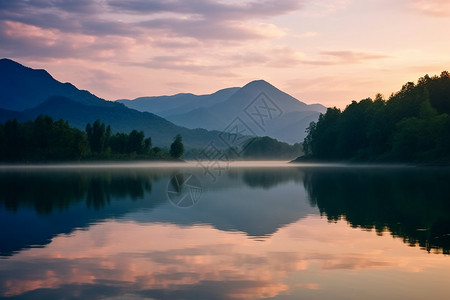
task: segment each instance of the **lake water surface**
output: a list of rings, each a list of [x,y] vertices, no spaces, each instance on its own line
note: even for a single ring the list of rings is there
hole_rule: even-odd
[[[295,165],[283,163],[248,162],[232,164],[223,169],[206,169],[195,163],[182,164],[152,163],[41,166],[29,167],[0,167],[0,298],[9,299],[424,299],[446,299],[450,296],[450,173],[447,169],[392,166]]]

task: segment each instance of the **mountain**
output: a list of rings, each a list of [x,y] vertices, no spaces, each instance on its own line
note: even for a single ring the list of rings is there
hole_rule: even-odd
[[[257,80],[249,83],[241,88],[233,88],[225,89],[209,95],[178,94],[173,96],[153,97],[144,97],[133,100],[118,100],[123,104],[141,111],[148,111],[159,115],[176,124],[189,128],[202,128],[223,131],[236,119],[248,129],[254,136],[269,136],[290,143],[301,142],[305,136],[305,130],[312,121],[317,121],[319,114],[325,112],[326,108],[319,104],[308,105],[283,92],[264,80]]]
[[[219,132],[213,132],[202,129],[191,130],[174,124],[157,115],[147,112],[141,112],[129,108],[122,104],[101,99],[86,91],[79,90],[70,83],[62,83],[56,80],[46,71],[31,69],[9,59],[0,59],[0,122],[15,118],[21,121],[34,120],[39,114],[46,114],[55,119],[61,118],[68,121],[73,126],[83,130],[87,123],[92,123],[98,119],[105,123],[111,125],[112,132],[129,132],[134,129],[143,130],[146,136],[150,136],[154,146],[169,146],[175,135],[181,134],[186,148],[202,148],[212,141],[217,140],[216,145],[220,146]]]
[[[165,117],[176,114],[180,114],[193,109],[211,106],[226,100],[235,92],[240,88],[235,87],[233,88],[228,88],[220,90],[212,94],[206,95],[196,95],[189,93],[182,93],[170,96],[141,97],[133,100],[127,100],[123,99],[115,101],[124,104],[128,107],[141,111],[146,111],[154,113],[163,117]]]
[[[96,96],[87,91],[80,90],[70,83],[62,83],[56,80],[46,71],[29,68],[9,59],[0,59],[0,122],[15,118],[21,121],[34,119],[41,114],[46,114],[55,119],[62,118],[77,128],[84,129],[87,123],[91,123],[98,119],[111,126],[113,132],[128,132],[134,129],[143,130],[147,136],[151,136],[154,146],[168,146],[176,134],[182,134],[186,148],[203,148],[212,143],[219,148],[244,145],[243,138],[235,139],[236,134],[240,137],[268,136],[289,143],[301,142],[305,136],[305,130],[311,121],[316,121],[320,112],[325,112],[325,107],[318,105],[308,105],[281,91],[263,80],[253,81],[241,88],[236,87],[223,89],[208,95],[179,94],[171,96],[153,97],[146,97],[130,100],[107,101]]]
[[[108,102],[95,96],[87,91],[77,89],[75,86],[69,83],[62,83],[56,80],[45,70],[37,70],[26,67],[12,60],[6,59],[0,59],[0,107],[7,110],[20,111],[32,108],[44,102],[51,96],[58,95],[73,99],[82,104],[93,106],[101,106],[108,105]]]

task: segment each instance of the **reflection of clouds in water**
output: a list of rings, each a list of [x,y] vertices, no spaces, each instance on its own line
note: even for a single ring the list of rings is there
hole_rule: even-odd
[[[28,292],[37,297],[49,293],[55,296],[80,294],[91,297],[127,294],[158,299],[199,299],[203,298],[218,299],[251,299],[275,296],[288,293],[295,289],[318,290],[324,284],[316,273],[333,272],[337,275],[350,271],[399,269],[403,272],[417,271],[417,267],[427,268],[442,265],[442,256],[422,257],[419,249],[405,247],[402,243],[387,236],[379,237],[372,233],[352,229],[342,222],[329,224],[315,215],[284,227],[265,241],[255,241],[240,233],[219,231],[207,226],[180,227],[173,225],[158,224],[142,225],[131,222],[109,222],[92,226],[89,231],[76,231],[70,236],[60,235],[46,248],[24,251],[7,260],[2,261],[0,276],[0,291],[2,296],[20,295]],[[317,232],[325,232],[340,239],[315,239]],[[302,281],[288,280],[296,274],[303,274],[307,277]],[[103,238],[102,244],[95,241],[100,234]],[[58,289],[54,290],[40,290],[36,289]]]
[[[0,262],[0,296],[28,296],[32,298],[60,298],[63,294],[86,299],[122,295],[132,298],[183,299],[252,299],[297,293],[332,293],[331,283],[352,273],[357,281],[372,280],[379,286],[385,285],[393,273],[402,275],[405,280],[419,286],[444,278],[449,266],[444,256],[427,256],[424,251],[404,245],[401,239],[393,239],[388,233],[378,237],[372,229],[397,231],[407,236],[427,234],[421,222],[447,217],[445,201],[435,201],[442,198],[441,189],[447,186],[448,176],[406,172],[386,172],[382,170],[366,173],[359,169],[323,171],[292,168],[278,169],[232,169],[214,184],[208,186],[198,205],[188,210],[179,210],[163,201],[172,170],[152,172],[130,170],[117,172],[67,173],[49,180],[38,173],[16,178],[17,188],[27,180],[33,184],[15,195],[17,212],[6,216],[19,216],[16,226],[6,223],[14,234],[23,222],[20,213],[37,204],[46,204],[34,207],[37,213],[45,213],[45,223],[35,222],[51,230],[46,248],[24,250]],[[97,201],[90,207],[83,203],[91,194],[100,199],[113,198],[111,202]],[[42,202],[39,191],[52,192],[57,198]],[[27,233],[32,227],[34,236],[43,230],[28,219]],[[0,186],[12,187],[11,176],[3,176]],[[309,199],[322,212],[322,219],[308,203]],[[433,292],[439,294],[447,284],[441,284]],[[395,221],[404,214],[408,224]],[[8,198],[3,194],[0,199],[6,207]],[[426,195],[434,195],[434,203],[427,201]],[[27,244],[39,245],[28,237]],[[406,225],[413,223],[412,234]]]

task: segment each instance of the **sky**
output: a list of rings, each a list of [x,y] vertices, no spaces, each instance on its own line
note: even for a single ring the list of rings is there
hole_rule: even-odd
[[[387,98],[408,81],[415,81],[425,74],[438,75],[444,70],[450,70],[450,0],[263,0],[259,1],[211,0],[0,0],[0,57],[10,58],[32,68],[46,69],[59,81],[68,82],[108,100],[146,96],[168,95],[184,92],[208,94],[223,88],[241,86],[253,80],[263,79],[305,103],[320,103],[326,106],[344,107],[352,101],[374,96],[380,92]]]

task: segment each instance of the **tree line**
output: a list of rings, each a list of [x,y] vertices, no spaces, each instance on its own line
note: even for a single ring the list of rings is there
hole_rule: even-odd
[[[178,159],[185,153],[181,135],[175,137],[169,151],[156,147],[152,147],[151,137],[145,137],[143,131],[134,130],[129,133],[112,133],[111,127],[97,120],[92,124],[88,123],[84,131],[71,127],[67,121],[61,120],[56,121],[45,115],[40,115],[33,121],[19,123],[16,119],[0,124],[0,161],[8,162],[21,161],[51,161],[97,159]]]
[[[381,94],[377,94],[375,99],[367,98],[358,102],[354,101],[342,111],[336,107],[327,109],[326,113],[320,115],[318,122],[312,122],[307,129],[307,135],[303,143],[303,148],[306,158],[325,160],[385,161],[414,162],[450,161],[450,74],[445,70],[441,75],[431,77],[427,75],[419,79],[417,83],[409,82],[403,86],[401,90],[391,95],[386,101]]]
[[[296,143],[293,145],[283,142],[277,140],[266,136],[263,137],[255,137],[248,140],[244,146],[244,150],[241,154],[243,158],[248,159],[292,159],[299,156],[302,152],[302,147],[300,143]]]

